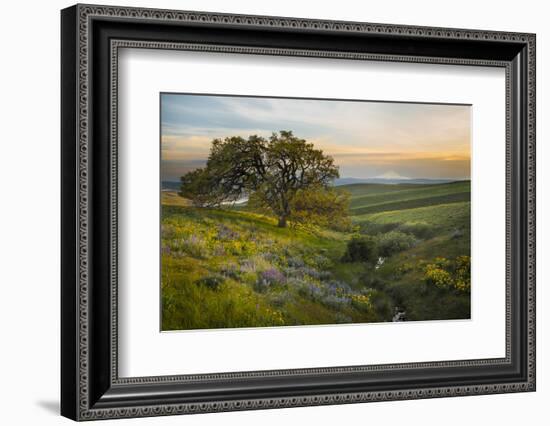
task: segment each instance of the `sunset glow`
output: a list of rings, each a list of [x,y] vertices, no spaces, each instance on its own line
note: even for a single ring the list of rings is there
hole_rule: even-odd
[[[184,173],[205,165],[212,139],[233,136],[247,137],[254,134],[266,137],[279,130],[292,130],[296,136],[306,139],[335,159],[343,178],[374,178],[388,176],[407,178],[452,179],[470,179],[471,107],[467,105],[456,105],[326,100],[268,98],[174,94],[161,94],[161,167],[162,181],[177,181]]]

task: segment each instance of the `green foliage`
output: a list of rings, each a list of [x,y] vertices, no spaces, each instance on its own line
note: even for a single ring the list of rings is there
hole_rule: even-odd
[[[416,240],[414,236],[410,234],[405,233],[398,231],[390,231],[390,232],[378,235],[376,239],[378,251],[378,254],[383,257],[388,257],[400,252],[408,249],[412,247],[416,244]]]
[[[382,291],[372,290],[370,293],[371,303],[373,308],[377,314],[378,317],[385,321],[391,320],[393,311],[393,303],[391,299],[387,294]]]
[[[469,256],[459,256],[453,261],[440,257],[435,258],[433,263],[426,265],[424,272],[425,276],[424,278],[427,283],[441,289],[447,290],[451,289],[460,292],[469,292],[471,285],[471,278],[470,274],[471,270]]]
[[[398,225],[397,230],[407,234],[413,234],[416,238],[421,239],[427,239],[431,238],[436,235],[437,231],[434,227],[429,225],[425,223],[406,223]]]
[[[440,267],[435,264],[428,264],[425,269],[425,280],[430,284],[432,284],[439,288],[446,289],[452,287],[453,281],[451,275],[447,270]]]
[[[469,292],[471,288],[471,260],[470,256],[460,256],[455,259],[454,270],[454,287],[457,291],[464,292]]]
[[[339,176],[338,168],[331,157],[325,155],[312,144],[293,135],[292,131],[279,131],[267,139],[253,134],[247,139],[240,137],[231,137],[213,140],[209,157],[205,168],[190,172],[181,178],[182,185],[181,195],[190,199],[196,206],[211,207],[249,197],[256,207],[270,210],[278,219],[278,227],[286,227],[288,221],[294,214],[297,221],[306,217],[322,222],[329,220],[319,218],[323,213],[332,218],[347,213],[346,198],[334,193],[329,188],[330,183]],[[312,209],[315,200],[321,203],[315,212],[305,211]],[[307,202],[299,204],[299,198],[304,198]],[[335,206],[330,205],[331,201],[336,202]]]
[[[181,177],[181,187],[179,195],[190,200],[195,206],[202,207],[211,207],[219,205],[225,198],[224,194],[220,191],[222,190],[215,185],[215,178],[208,170],[199,168]]]
[[[220,275],[211,275],[200,279],[196,281],[196,284],[199,285],[205,286],[210,289],[213,290],[219,290],[220,286],[222,285],[224,281],[224,277]]]
[[[355,236],[348,242],[346,251],[342,259],[345,262],[365,262],[372,263],[378,260],[378,256],[388,257],[412,247],[416,244],[416,240],[413,235],[397,231],[391,231],[386,233],[382,233],[374,236],[367,235]]]
[[[376,261],[378,257],[378,247],[376,239],[370,236],[361,236],[359,237],[354,237],[348,242],[345,254],[342,259],[343,262],[364,262],[371,263]]]
[[[351,221],[347,213],[349,204],[350,194],[342,191],[337,191],[332,188],[316,187],[297,191],[295,196],[290,200],[290,220],[296,224],[308,227],[313,226],[323,227],[341,231],[347,231],[351,229]]]
[[[358,309],[360,310],[367,311],[367,312],[373,310],[373,306],[370,294],[356,294],[358,295],[353,295],[351,299],[352,301],[352,305]]]

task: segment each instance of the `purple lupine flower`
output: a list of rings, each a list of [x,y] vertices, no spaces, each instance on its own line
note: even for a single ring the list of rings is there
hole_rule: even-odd
[[[285,281],[285,277],[284,275],[279,269],[275,268],[270,268],[266,270],[261,272],[259,279],[269,284],[283,283]]]

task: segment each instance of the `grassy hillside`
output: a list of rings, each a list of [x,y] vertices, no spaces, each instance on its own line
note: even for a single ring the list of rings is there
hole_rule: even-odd
[[[448,230],[459,227],[469,226],[470,201],[449,204],[443,203],[425,207],[400,210],[393,210],[370,214],[355,216],[353,218],[357,223],[368,222],[387,225],[392,224],[423,224],[428,225],[438,230],[444,229]]]
[[[167,205],[163,209],[162,230],[162,269],[163,329],[237,327],[271,325],[295,325],[309,323],[325,323],[367,321],[372,319],[368,312],[356,311],[350,308],[333,312],[327,304],[339,302],[322,291],[321,281],[337,280],[339,273],[333,269],[345,247],[345,239],[342,235],[329,231],[314,233],[277,227],[274,219],[253,213],[224,210],[185,208]]]
[[[364,191],[359,191],[351,185],[341,187],[343,191],[346,190],[352,194],[350,209],[353,216],[376,212],[408,209],[412,208],[457,202],[470,201],[470,181],[446,184],[432,185],[378,185],[377,191],[373,191],[369,188],[362,188]]]
[[[189,201],[179,196],[176,191],[163,190],[161,193],[161,204],[166,205],[186,207],[190,205]]]
[[[174,192],[162,191],[162,330],[392,321],[397,311],[408,320],[470,318],[470,291],[458,291],[449,287],[445,273],[450,276],[458,267],[455,260],[470,255],[470,182],[457,182],[436,185],[412,185],[354,184],[337,187],[351,194],[350,214],[355,227],[352,232],[337,232],[326,229],[277,228],[275,219],[240,208],[206,209],[192,207]],[[388,253],[374,262],[345,260],[351,241],[362,238],[372,239]]]

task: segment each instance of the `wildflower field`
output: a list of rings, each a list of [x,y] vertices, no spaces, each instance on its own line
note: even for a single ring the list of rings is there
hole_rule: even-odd
[[[470,319],[470,181],[441,184],[353,184],[336,187],[351,195],[349,210],[352,224],[349,230],[333,230],[328,228],[300,226],[277,227],[277,218],[256,211],[244,205],[213,208],[193,207],[174,191],[162,191],[161,264],[162,330],[172,330],[378,322],[398,320]]]

